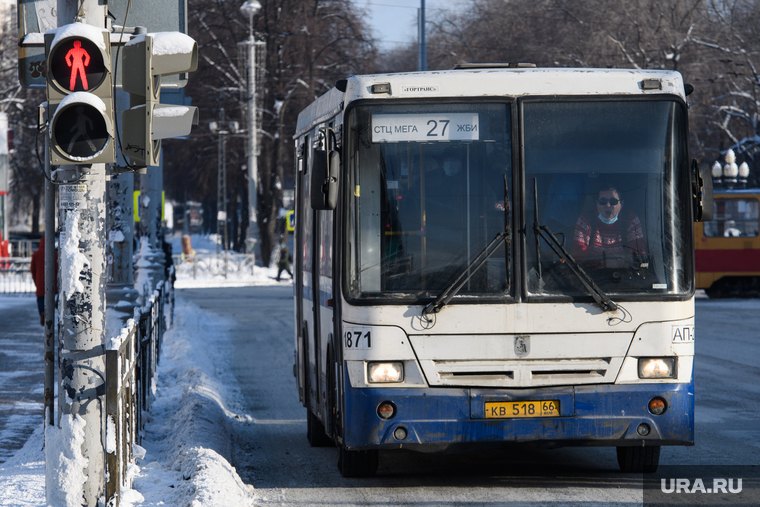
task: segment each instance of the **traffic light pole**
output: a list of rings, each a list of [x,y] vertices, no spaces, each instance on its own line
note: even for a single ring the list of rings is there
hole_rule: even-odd
[[[45,424],[51,426],[55,424],[55,351],[54,328],[54,299],[57,275],[56,268],[55,233],[55,189],[53,184],[50,180],[51,176],[51,168],[49,159],[47,155],[49,148],[49,138],[45,135],[45,173],[47,177],[45,183],[45,251],[44,268],[45,272],[44,317],[45,348],[44,355],[44,392]]]
[[[107,189],[108,209],[108,286],[126,293],[133,289],[134,282],[132,265],[133,245],[133,216],[132,207],[134,184],[134,175],[130,172],[125,172],[117,175],[112,175]],[[126,294],[119,294],[119,299],[127,299]]]
[[[76,182],[59,186],[60,259],[61,281],[59,288],[59,324],[58,329],[61,385],[59,391],[59,428],[68,433],[61,436],[72,441],[81,438],[81,462],[85,480],[82,486],[82,505],[95,506],[105,493],[105,444],[106,440],[105,401],[106,204],[106,165],[95,157],[91,165],[64,165],[78,162],[59,162],[59,180]],[[90,140],[89,131],[79,130],[73,139],[56,139],[57,132],[70,132],[83,122],[83,115],[75,109],[73,121],[64,116],[64,107],[60,104],[56,112],[61,129],[57,131],[54,117],[49,121],[58,152],[74,149],[75,143],[85,139],[84,148],[94,147],[94,140]],[[97,0],[76,1],[83,18],[82,23],[101,29],[107,28],[107,7]],[[70,71],[72,90],[75,78],[80,78],[86,90],[90,91],[84,76],[76,76],[73,67]],[[46,490],[49,503],[57,495],[49,478]],[[69,53],[86,51],[82,43],[75,40]],[[47,458],[46,467],[61,466]],[[60,475],[74,471],[59,469],[54,472]],[[112,102],[109,97],[103,101],[110,110]],[[110,77],[105,87],[106,93],[110,84]],[[55,57],[51,46],[51,58]],[[60,84],[67,85],[63,78]]]
[[[59,222],[62,226],[61,236],[62,280],[59,296],[61,303],[61,322],[59,326],[60,361],[62,387],[59,393],[62,408],[60,417],[82,418],[84,425],[84,437],[81,447],[82,458],[86,459],[84,494],[86,505],[95,505],[104,492],[105,394],[105,314],[106,264],[105,260],[106,232],[105,197],[106,193],[105,164],[94,164],[88,169],[72,167],[74,174],[86,170],[81,180],[75,184],[61,186],[61,198],[59,202]],[[75,268],[68,272],[72,256],[81,256],[88,263],[77,273]],[[66,276],[74,276],[73,280],[66,280]]]

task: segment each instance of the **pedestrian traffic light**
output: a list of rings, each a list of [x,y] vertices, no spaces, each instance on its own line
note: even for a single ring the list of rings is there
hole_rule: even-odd
[[[124,46],[122,62],[123,69],[122,88],[130,94],[130,109],[122,113],[122,154],[130,159],[131,164],[138,166],[157,166],[160,160],[161,139],[190,135],[192,126],[198,123],[198,107],[169,105],[160,103],[161,76],[191,72],[197,69],[197,44],[191,37],[179,32],[160,32],[149,34],[138,35]]]
[[[50,160],[52,165],[87,165],[95,163],[112,163],[116,160],[113,142],[113,119],[110,36],[107,30],[81,23],[72,23],[45,33],[45,50],[47,66],[47,93],[50,143]]]

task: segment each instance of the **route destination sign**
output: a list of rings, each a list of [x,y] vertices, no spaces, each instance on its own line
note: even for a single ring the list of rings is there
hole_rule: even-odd
[[[372,114],[372,143],[384,143],[418,141],[426,142],[435,141],[476,141],[480,139],[479,118],[478,113],[445,113],[441,114]]]

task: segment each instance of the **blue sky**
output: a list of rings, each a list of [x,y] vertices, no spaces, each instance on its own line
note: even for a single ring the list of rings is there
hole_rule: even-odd
[[[369,16],[369,23],[377,40],[379,49],[384,50],[416,40],[417,36],[417,10],[420,6],[420,0],[353,0],[359,9],[365,11]],[[452,11],[460,10],[465,0],[426,0],[426,18],[428,19],[440,13],[440,9]]]

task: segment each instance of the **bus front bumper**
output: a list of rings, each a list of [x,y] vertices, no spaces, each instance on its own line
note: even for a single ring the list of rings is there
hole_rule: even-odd
[[[536,389],[479,389],[457,388],[402,389],[382,388],[348,388],[346,392],[346,413],[344,446],[354,449],[377,449],[406,448],[414,450],[435,452],[454,447],[499,443],[532,443],[549,446],[650,446],[694,444],[694,380],[687,384],[607,385],[555,387]],[[538,418],[486,418],[486,403],[517,401],[541,401],[546,400],[559,401],[560,416]],[[666,411],[660,415],[652,415],[646,406],[654,396],[662,397],[667,403]],[[376,410],[382,402],[391,402],[395,408],[394,416],[387,420],[380,418]],[[642,436],[642,424],[648,427],[649,432]]]

